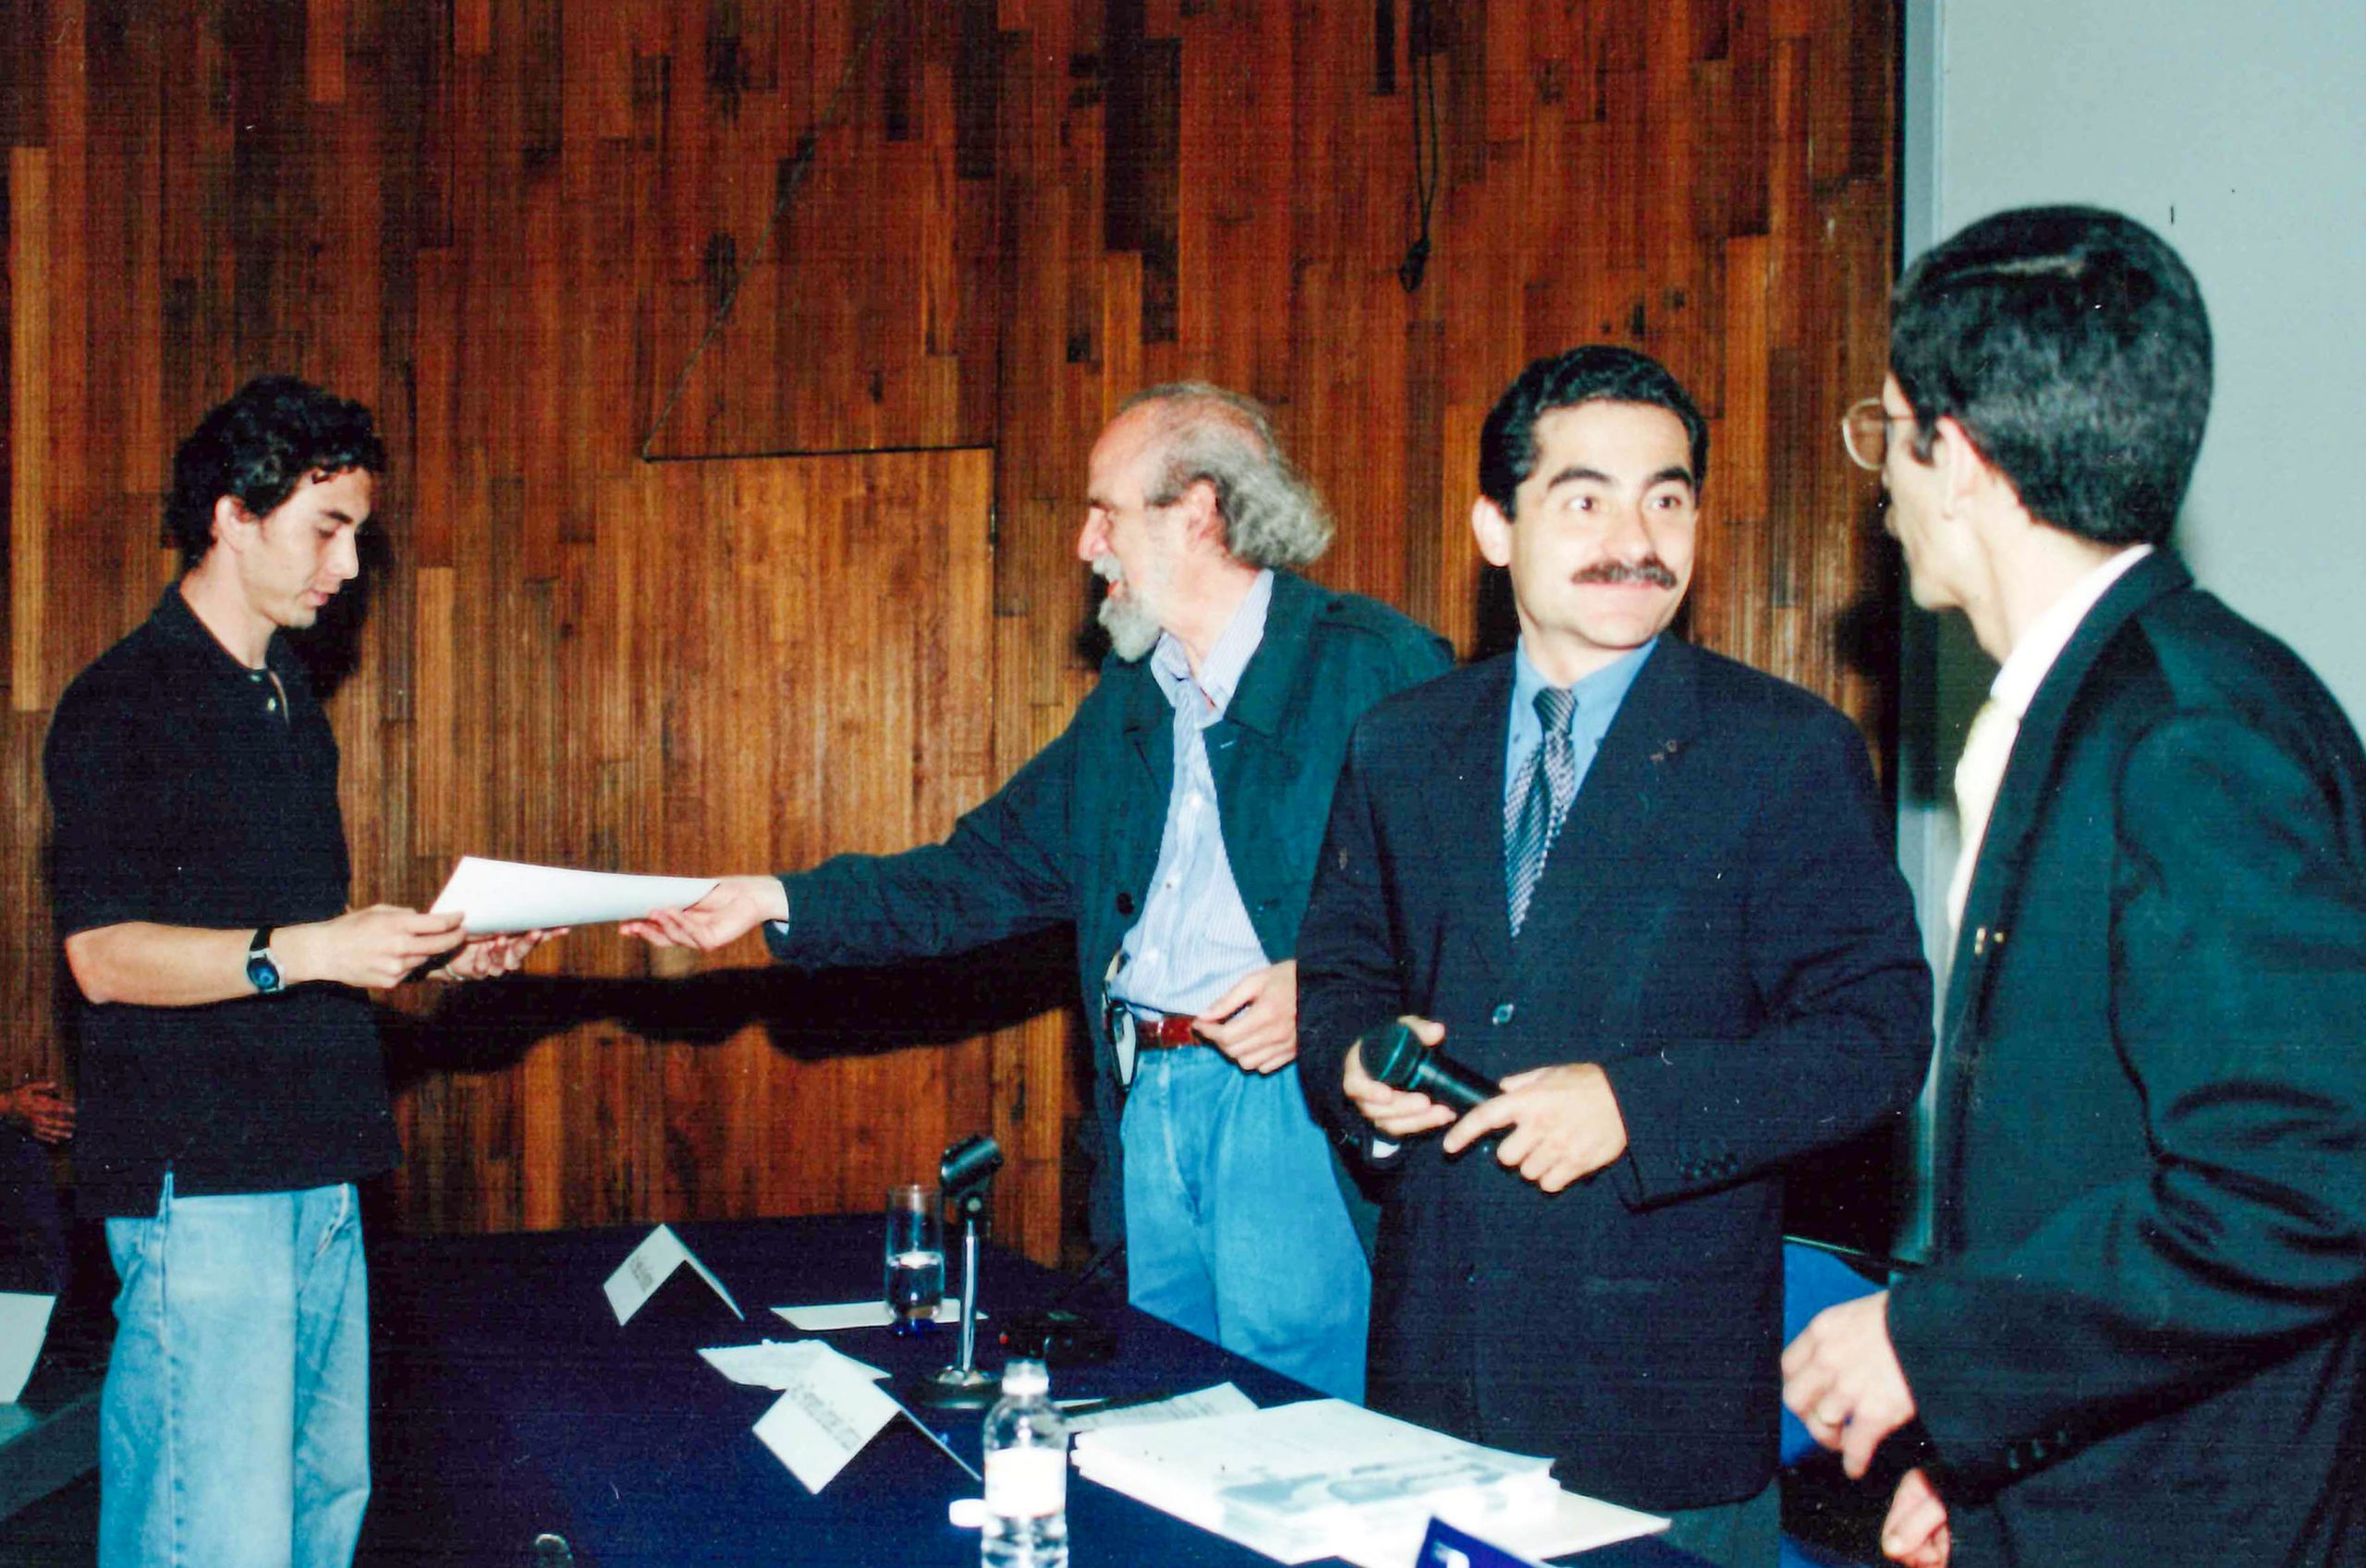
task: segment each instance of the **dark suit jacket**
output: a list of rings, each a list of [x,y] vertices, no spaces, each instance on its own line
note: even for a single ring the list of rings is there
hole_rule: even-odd
[[[2156,555],[2132,568],[2091,612],[2040,688],[2020,728],[1981,853],[1954,964],[1938,1082],[1935,1264],[1894,1292],[1890,1331],[1941,1461],[1959,1563],[2366,1562],[2366,1428],[2359,1377],[2366,1338],[2366,756],[2334,700],[2289,651],[2197,590],[2176,560]]]
[[[1318,1112],[1347,1133],[1370,1131],[1338,1088],[1345,1054],[1358,1037],[1407,1012],[1443,1022],[1447,1052],[1494,1078],[1531,1066],[1592,1060],[1606,1067],[1630,1137],[1628,1155],[1593,1178],[1551,1197],[1482,1157],[1445,1161],[1429,1137],[1409,1149],[1384,1186],[1373,1302],[1372,1404],[1494,1446],[1559,1456],[1558,1475],[1575,1489],[1638,1507],[1699,1507],[1755,1494],[1776,1463],[1781,1161],[1861,1131],[1910,1101],[1929,1059],[1930,980],[1859,734],[1837,711],[1797,688],[1670,638],[1653,650],[1616,717],[1553,849],[1517,945],[1508,933],[1502,831],[1511,657],[1463,670],[1384,703],[1356,731],[1299,947],[1302,1081]]]
[[[1116,1059],[1100,1007],[1106,968],[1140,915],[1155,867],[1172,789],[1174,711],[1145,661],[1112,658],[1065,732],[986,801],[961,818],[947,841],[888,857],[844,855],[787,878],[793,920],[787,933],[766,930],[775,957],[806,967],[884,964],[954,953],[1065,922],[1076,926],[1079,982],[1097,1062],[1091,1214],[1096,1237],[1106,1246],[1123,1234]],[[1277,572],[1262,638],[1206,742],[1226,856],[1251,923],[1269,962],[1292,957],[1331,796],[1352,724],[1376,699],[1446,669],[1452,654],[1443,639],[1389,607]]]

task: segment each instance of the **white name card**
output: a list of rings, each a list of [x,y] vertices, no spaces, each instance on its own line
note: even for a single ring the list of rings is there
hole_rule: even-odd
[[[819,1493],[881,1428],[899,1414],[901,1407],[872,1381],[865,1367],[835,1355],[808,1363],[801,1378],[790,1385],[754,1427],[755,1434],[811,1492]]]
[[[743,1321],[744,1314],[717,1276],[692,1254],[666,1224],[659,1223],[604,1282],[604,1291],[620,1326],[626,1324],[678,1267],[688,1264]]]

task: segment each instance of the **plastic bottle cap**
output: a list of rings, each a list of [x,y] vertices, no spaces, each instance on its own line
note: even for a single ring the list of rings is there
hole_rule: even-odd
[[[966,1529],[982,1529],[988,1518],[988,1511],[984,1500],[978,1497],[964,1497],[952,1500],[948,1508],[949,1522],[955,1526]]]
[[[1022,1396],[1047,1392],[1049,1386],[1048,1372],[1043,1363],[1032,1359],[1014,1358],[1006,1364],[1000,1387],[1004,1393]]]

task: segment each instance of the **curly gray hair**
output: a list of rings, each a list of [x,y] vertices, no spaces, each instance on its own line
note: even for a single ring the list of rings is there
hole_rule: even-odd
[[[1236,559],[1258,567],[1295,567],[1318,559],[1332,541],[1333,525],[1313,488],[1282,452],[1265,407],[1252,398],[1205,383],[1181,382],[1149,387],[1128,399],[1118,412],[1153,407],[1161,469],[1147,501],[1155,505],[1172,504],[1196,481],[1211,484],[1226,528],[1226,548]]]

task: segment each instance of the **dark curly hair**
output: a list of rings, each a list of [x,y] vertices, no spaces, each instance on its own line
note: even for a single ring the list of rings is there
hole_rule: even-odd
[[[1546,413],[1592,402],[1640,404],[1662,408],[1675,416],[1686,430],[1695,492],[1706,485],[1710,437],[1706,421],[1689,395],[1666,369],[1651,357],[1622,346],[1587,345],[1531,361],[1499,398],[1482,427],[1478,477],[1481,492],[1508,518],[1516,517],[1516,488],[1532,474],[1538,458],[1533,427]]]
[[[211,410],[175,453],[172,490],[165,508],[165,524],[187,565],[196,565],[213,546],[213,510],[221,496],[232,496],[258,518],[279,507],[307,476],[359,469],[383,474],[387,459],[369,409],[289,375],[267,375],[250,380],[227,400]]]

